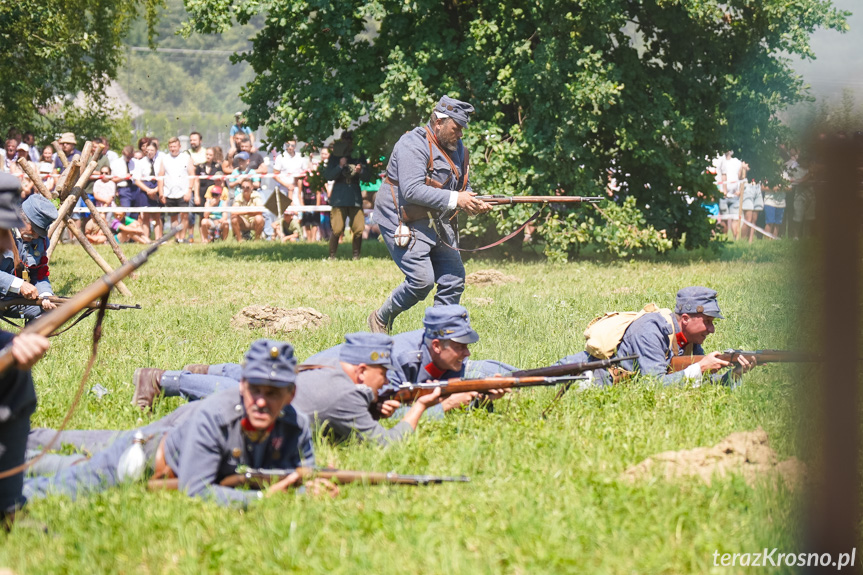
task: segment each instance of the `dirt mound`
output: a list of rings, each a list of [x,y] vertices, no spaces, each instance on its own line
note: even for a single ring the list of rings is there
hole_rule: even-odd
[[[329,317],[312,308],[303,307],[292,309],[286,309],[273,306],[256,304],[244,308],[232,317],[231,326],[235,329],[263,329],[268,333],[289,333],[306,328],[316,328],[330,321]]]
[[[654,478],[657,468],[666,480],[695,476],[699,477],[709,485],[714,475],[723,477],[728,473],[742,473],[748,484],[753,485],[759,477],[781,477],[790,488],[794,489],[802,484],[806,477],[806,466],[794,457],[779,463],[776,453],[769,447],[768,435],[759,427],[756,431],[732,433],[713,447],[702,447],[689,450],[663,452],[655,455],[628,469],[623,474],[623,478],[630,481]]]
[[[477,271],[466,276],[466,284],[481,287],[502,285],[514,282],[521,282],[520,278],[513,276],[506,275],[497,270],[491,269]]]

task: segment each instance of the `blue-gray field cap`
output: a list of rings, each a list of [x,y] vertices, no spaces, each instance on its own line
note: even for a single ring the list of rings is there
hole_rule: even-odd
[[[340,350],[339,359],[343,362],[354,365],[362,364],[383,366],[387,369],[394,369],[392,363],[392,355],[393,339],[386,334],[365,332],[358,332],[345,335],[345,343]]]
[[[46,236],[48,229],[57,218],[59,214],[57,209],[53,203],[39,193],[34,193],[25,200],[22,205],[22,211],[27,219],[30,221],[35,231],[41,236]]]
[[[0,173],[0,229],[10,229],[22,227],[23,223],[18,214],[20,207],[20,192],[21,186],[19,178],[7,173]]]
[[[692,286],[681,289],[677,294],[675,313],[682,314],[682,313],[693,314],[700,313],[714,318],[725,319],[720,310],[717,299],[717,292],[709,288],[698,286]]]
[[[238,153],[234,156],[238,159],[243,160],[249,160],[250,156],[247,152],[243,151]]]
[[[266,339],[259,339],[252,343],[245,355],[242,370],[242,376],[244,380],[253,385],[261,385],[284,388],[295,385],[297,368],[297,362],[292,345],[289,343]]]
[[[444,95],[436,105],[434,110],[438,118],[445,116],[449,117],[455,120],[462,128],[466,127],[469,121],[469,115],[475,111],[474,107],[469,104]]]
[[[460,305],[444,305],[427,308],[423,322],[425,329],[425,338],[432,339],[450,340],[464,344],[471,344],[479,340],[479,334],[471,328],[467,309]]]

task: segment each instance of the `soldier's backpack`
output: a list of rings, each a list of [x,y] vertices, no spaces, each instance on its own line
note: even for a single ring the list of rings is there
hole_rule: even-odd
[[[627,328],[636,320],[648,313],[659,312],[673,326],[672,311],[666,308],[660,308],[654,303],[649,303],[642,310],[635,312],[610,312],[596,318],[590,322],[584,333],[586,341],[585,349],[589,355],[598,359],[607,359],[614,356]],[[677,346],[676,338],[674,334],[669,336],[670,342],[670,348],[676,350]]]

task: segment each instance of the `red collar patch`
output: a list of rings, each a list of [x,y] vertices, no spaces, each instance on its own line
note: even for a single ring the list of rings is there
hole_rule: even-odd
[[[688,341],[682,332],[679,332],[676,334],[676,338],[678,345],[681,349],[686,347],[688,343]]]
[[[438,379],[444,374],[444,370],[438,368],[431,362],[424,367],[424,368],[427,373],[434,379]]]

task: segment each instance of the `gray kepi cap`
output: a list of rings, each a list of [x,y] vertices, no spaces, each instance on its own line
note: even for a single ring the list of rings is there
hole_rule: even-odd
[[[469,104],[444,95],[436,105],[434,111],[438,118],[449,117],[456,121],[462,128],[466,127],[469,121],[469,115],[475,111],[474,107]]]
[[[479,334],[471,328],[467,309],[460,305],[444,305],[427,308],[423,321],[425,329],[425,338],[430,339],[450,340],[464,344],[471,344],[479,340]]]
[[[717,292],[709,288],[698,286],[693,286],[682,288],[677,294],[675,313],[680,314],[695,314],[700,313],[718,319],[725,319],[720,310],[717,299]]]
[[[38,193],[34,193],[25,200],[22,205],[22,211],[24,215],[31,223],[34,231],[41,237],[47,236],[47,231],[51,225],[58,217],[58,211],[55,205],[49,200]]]
[[[20,204],[20,194],[21,186],[19,178],[7,173],[0,173],[0,229],[12,229],[21,227],[23,223],[19,216]]]
[[[345,335],[345,342],[341,348],[339,355],[339,361],[354,365],[362,364],[383,366],[387,369],[393,369],[392,360],[393,339],[385,334],[378,333],[358,332]]]
[[[296,381],[297,363],[292,345],[289,343],[266,339],[259,339],[252,343],[245,355],[242,370],[242,379],[251,384],[284,388],[294,386]]]

